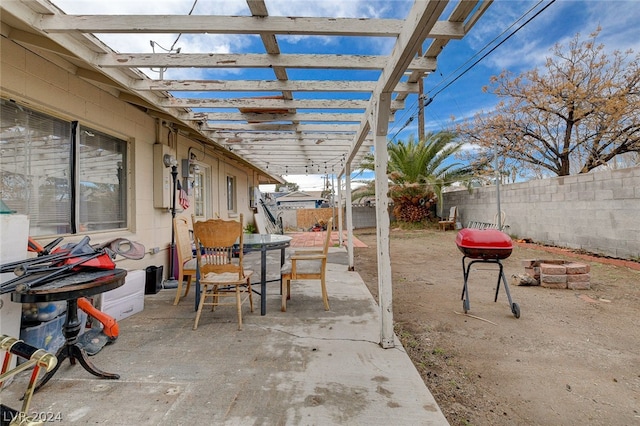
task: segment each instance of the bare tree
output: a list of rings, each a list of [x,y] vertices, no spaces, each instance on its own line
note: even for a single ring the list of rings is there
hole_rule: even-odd
[[[478,155],[486,161],[487,157],[494,154],[494,150],[522,174],[541,176],[550,175],[564,176],[577,173],[585,173],[623,154],[640,152],[640,56],[631,51],[606,53],[602,44],[596,44],[599,28],[582,42],[578,33],[565,47],[557,43],[550,51],[554,54],[547,59],[543,71],[531,70],[514,77],[510,72],[504,71],[498,76],[494,76],[485,91],[493,91],[501,100],[492,114],[478,114],[472,121],[459,125],[458,132],[464,140],[479,146]]]

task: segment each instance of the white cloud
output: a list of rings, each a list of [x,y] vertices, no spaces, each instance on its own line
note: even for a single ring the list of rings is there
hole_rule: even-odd
[[[193,4],[193,0],[113,0],[107,1],[85,0],[52,0],[55,4],[68,14],[89,14],[93,13],[110,14],[151,14],[155,15],[174,14],[188,14]],[[246,1],[242,0],[226,0],[222,1],[198,1],[193,14],[207,14],[205,13],[236,15],[247,11]]]
[[[325,16],[342,17],[365,18],[389,17],[391,15],[398,17],[405,16],[412,3],[411,1],[403,0],[386,1],[356,0],[325,0],[321,1],[297,0],[267,0],[266,4],[270,15],[275,16],[294,16],[317,17]]]
[[[301,190],[306,191],[321,191],[324,189],[325,181],[325,175],[286,175],[282,177],[284,177],[287,182],[295,183],[299,186]]]

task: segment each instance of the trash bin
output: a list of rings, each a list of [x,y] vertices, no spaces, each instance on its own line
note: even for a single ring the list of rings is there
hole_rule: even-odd
[[[156,294],[162,288],[163,270],[163,266],[150,266],[145,269],[146,274],[145,287],[145,294]]]

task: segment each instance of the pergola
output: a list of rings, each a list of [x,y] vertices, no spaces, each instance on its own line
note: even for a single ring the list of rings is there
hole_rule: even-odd
[[[117,93],[119,98],[145,109],[152,115],[176,123],[208,144],[228,150],[269,175],[310,174],[333,174],[346,180],[345,202],[350,205],[350,175],[366,153],[374,151],[376,158],[376,203],[378,222],[379,302],[383,313],[381,346],[393,347],[393,329],[391,314],[391,272],[389,267],[386,162],[387,131],[397,111],[403,110],[409,94],[420,94],[420,81],[436,68],[438,55],[450,40],[464,38],[493,0],[416,0],[403,19],[271,16],[264,0],[247,0],[246,14],[239,16],[205,15],[68,15],[48,0],[3,0],[0,6],[3,36],[37,51],[53,62],[66,64],[79,77]],[[181,48],[162,53],[139,52],[117,52],[100,40],[99,34],[230,34],[259,36],[264,46],[262,53],[194,53]],[[290,53],[280,51],[279,39],[290,36],[371,39],[370,46],[387,42],[391,48],[387,54],[326,54],[320,50]],[[199,68],[205,71],[225,68],[272,69],[272,78],[251,80],[221,79],[175,80],[149,77],[141,69]],[[346,209],[350,262],[353,266],[350,209]],[[313,70],[314,79],[295,78],[302,70]]]

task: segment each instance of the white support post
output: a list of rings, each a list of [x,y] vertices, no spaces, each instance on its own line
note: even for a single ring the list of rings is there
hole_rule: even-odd
[[[354,268],[353,232],[352,198],[351,193],[351,163],[347,162],[345,165],[345,190],[346,198],[345,202],[346,214],[347,240],[348,264],[348,270],[353,272]]]
[[[341,176],[336,176],[337,186],[337,190],[336,188],[337,195],[338,227],[338,241],[340,246],[343,247],[343,224],[342,201],[341,180]],[[334,208],[336,208],[335,203],[334,199]]]
[[[387,125],[382,123],[388,123],[388,116],[391,93],[382,93],[377,104],[371,121],[374,125],[375,171],[376,214],[378,281],[378,302],[380,307],[381,325],[381,338],[380,345],[384,348],[395,348],[395,338],[393,322],[392,277],[390,259],[390,246],[389,237],[390,221],[388,211],[388,189],[387,166],[388,161],[387,142]]]

